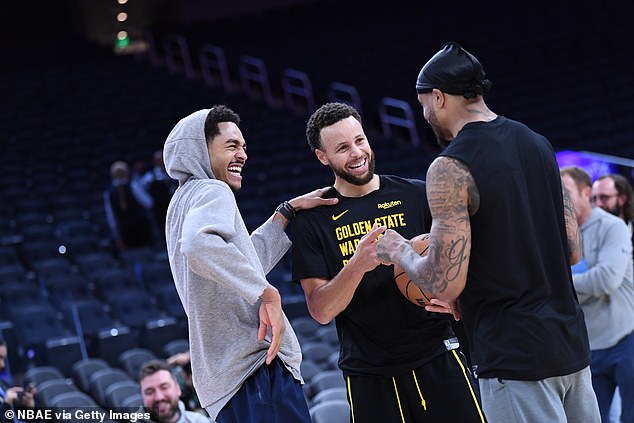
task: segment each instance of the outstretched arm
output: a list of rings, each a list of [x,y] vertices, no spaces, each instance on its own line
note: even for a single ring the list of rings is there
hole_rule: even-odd
[[[310,192],[294,198],[288,201],[295,213],[303,210],[325,205],[333,205],[338,202],[338,198],[322,198],[323,194],[331,188],[329,187],[324,187]],[[273,217],[273,221],[281,220],[285,227],[290,221],[279,212],[276,212]]]
[[[252,232],[251,239],[264,270],[268,274],[288,250],[291,244],[284,231],[290,221],[281,213],[276,211],[265,223]],[[292,209],[290,213],[295,213],[302,210],[324,205],[333,205],[338,202],[338,198],[322,198],[322,196],[330,187],[326,187],[312,191],[308,193],[294,198],[288,202]]]
[[[377,252],[380,259],[385,262],[399,264],[419,287],[431,293],[433,297],[450,302],[455,301],[465,287],[470,256],[471,242],[470,212],[474,213],[479,206],[479,196],[475,182],[468,169],[461,161],[447,157],[439,157],[431,165],[427,174],[427,195],[433,220],[430,233],[429,254],[423,257],[418,256],[409,243],[393,231],[388,230],[378,243]]]

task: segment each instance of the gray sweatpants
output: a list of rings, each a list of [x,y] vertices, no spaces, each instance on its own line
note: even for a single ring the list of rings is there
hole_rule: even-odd
[[[587,367],[579,371],[568,375],[533,381],[514,380],[493,378],[478,378],[483,408],[488,423],[601,423],[600,415],[597,401],[592,385],[590,369]]]

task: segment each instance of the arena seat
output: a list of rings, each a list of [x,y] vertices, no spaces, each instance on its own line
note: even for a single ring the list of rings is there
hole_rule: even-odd
[[[97,293],[109,303],[115,303],[119,301],[119,297],[126,293],[134,294],[138,293],[140,294],[144,293],[140,282],[137,278],[135,273],[131,268],[109,268],[96,270],[92,272],[92,281],[94,282]]]
[[[132,380],[137,380],[138,373],[143,364],[149,361],[157,358],[157,356],[150,350],[143,348],[135,348],[123,352],[119,357],[120,366],[128,375]]]
[[[322,327],[317,330],[317,338],[322,341],[332,346],[335,350],[339,350],[339,341],[337,332],[336,328],[333,323],[332,325],[326,325]]]
[[[117,264],[116,260],[112,254],[105,252],[97,251],[75,256],[75,259],[81,271],[89,278],[96,272],[108,269],[116,268],[118,264]]]
[[[164,346],[163,352],[165,358],[168,358],[179,353],[189,352],[189,343],[188,339],[176,339],[169,342]]]
[[[317,333],[321,326],[318,322],[311,317],[301,316],[299,317],[295,317],[290,320],[291,325],[296,334],[300,340],[300,343],[314,342],[318,337]]]
[[[163,312],[152,302],[148,294],[140,291],[131,291],[118,292],[115,299],[114,297],[110,303],[114,317],[123,324],[140,330],[145,327],[146,323],[149,321],[165,317]]]
[[[75,362],[83,357],[85,353],[85,346],[82,339],[77,336],[71,335],[72,336],[54,337],[49,337],[45,342],[44,352],[45,358],[45,363],[56,367],[65,375],[70,377],[72,366]]]
[[[328,360],[331,354],[337,350],[327,343],[324,343],[320,341],[310,342],[301,344],[302,356],[312,361],[323,369],[327,369],[329,365]]]
[[[64,379],[64,375],[62,373],[58,368],[51,366],[36,366],[30,368],[26,371],[24,375],[24,379],[26,383],[32,383],[36,385],[36,387],[48,380],[55,379]]]
[[[117,382],[126,381],[133,381],[125,371],[117,368],[106,368],[95,371],[92,375],[90,381],[90,391],[91,395],[96,401],[96,402],[102,406],[106,406],[105,392],[107,387]]]
[[[56,304],[57,309],[64,311],[66,303],[76,301],[94,299],[94,285],[86,278],[80,274],[73,273],[66,275],[59,275],[48,277],[42,281],[52,303]]]
[[[124,411],[126,402],[128,398],[140,393],[140,386],[138,382],[134,381],[119,381],[121,382],[116,382],[107,387],[105,391],[106,405],[109,409]]]
[[[49,406],[53,407],[57,407],[65,409],[75,408],[73,407],[97,408],[98,406],[94,399],[87,394],[79,391],[67,391],[69,392],[64,392],[52,397],[49,401]]]
[[[300,367],[300,371],[306,383],[309,383],[312,379],[312,378],[323,370],[322,367],[310,360],[303,357]]]
[[[164,347],[171,341],[187,336],[187,330],[183,330],[183,326],[173,317],[166,317],[147,321],[143,330],[142,337],[142,345],[158,356],[162,356]]]
[[[100,331],[112,328],[117,326],[116,322],[109,314],[107,310],[107,305],[95,298],[80,298],[80,299],[68,301],[63,304],[61,308],[65,316],[66,321],[70,322],[74,322],[76,317],[79,321],[84,336],[91,337],[95,337]]]
[[[68,276],[74,273],[74,270],[72,265],[64,256],[49,258],[42,260],[33,261],[32,266],[39,278],[45,281],[50,278]]]
[[[73,364],[71,374],[72,374],[72,378],[75,383],[83,392],[90,392],[90,379],[93,373],[99,370],[110,367],[106,361],[100,358],[88,358],[76,362]]]
[[[283,298],[282,307],[284,312],[289,320],[290,321],[296,318],[301,317],[311,317],[307,307],[304,295],[296,295],[298,296]]]
[[[169,316],[174,317],[183,322],[186,320],[186,314],[183,307],[174,284],[166,284],[153,288],[153,294],[157,302],[159,309]]]
[[[340,370],[326,370],[319,373],[312,378],[309,385],[309,394],[311,398],[319,392],[329,388],[341,387],[345,388],[345,383],[343,375]]]
[[[346,388],[338,387],[333,388],[328,388],[321,391],[316,394],[313,398],[311,402],[313,406],[322,402],[333,400],[340,400],[347,401],[347,392]]]
[[[131,394],[125,398],[121,399],[120,406],[125,409],[138,409],[143,406],[143,400],[142,395],[139,391],[135,394]]]
[[[41,364],[43,357],[38,358],[43,350],[44,344],[49,338],[56,338],[70,335],[70,331],[63,326],[62,322],[58,317],[57,312],[49,303],[33,303],[28,305],[20,306],[14,310],[12,318],[19,344],[25,349],[34,349],[36,358]]]
[[[111,366],[119,366],[118,358],[121,353],[125,351],[139,346],[138,338],[138,334],[133,332],[126,326],[118,326],[113,328],[102,330],[98,333],[95,347],[96,355],[104,359]]]
[[[74,383],[68,379],[62,378],[64,379],[49,379],[37,385],[37,398],[41,405],[48,407],[53,406],[52,401],[54,397],[62,393],[73,392],[79,392],[78,387],[74,385]]]
[[[318,403],[309,409],[310,415],[313,423],[346,423],[350,421],[350,407],[347,401],[343,400],[329,400]]]

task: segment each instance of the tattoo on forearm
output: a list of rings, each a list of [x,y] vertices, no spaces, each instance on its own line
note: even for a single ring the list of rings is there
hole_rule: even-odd
[[[430,245],[429,253],[426,259],[428,260],[427,265],[423,268],[418,268],[412,281],[420,288],[428,292],[434,293],[435,292],[444,292],[447,287],[447,281],[443,277],[441,267],[441,253],[437,247]]]
[[[570,194],[567,188],[563,185],[563,194],[564,214],[569,247],[572,253],[581,249],[581,239],[575,211]]]
[[[465,282],[470,252],[471,240],[470,217],[478,210],[480,203],[479,193],[474,180],[467,166],[459,160],[443,157],[436,160],[430,167],[427,177],[427,196],[433,220],[432,232],[428,256],[421,258],[411,258],[407,264],[407,272],[418,287],[434,295],[454,290],[454,286],[462,286]]]
[[[465,255],[465,248],[467,244],[467,240],[463,237],[460,237],[458,240],[452,241],[451,245],[446,254],[448,259],[449,265],[445,274],[447,282],[452,282],[459,276],[462,269],[462,265],[468,259]]]

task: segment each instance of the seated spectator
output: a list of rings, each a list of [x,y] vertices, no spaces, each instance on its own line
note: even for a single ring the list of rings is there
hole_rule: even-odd
[[[184,352],[173,355],[166,360],[171,366],[180,370],[177,376],[182,393],[180,398],[184,403],[187,410],[195,411],[199,411],[203,409],[201,405],[193,384],[190,356],[189,352]]]
[[[13,422],[18,420],[11,417],[10,410],[33,408],[35,407],[35,399],[36,389],[31,384],[25,387],[13,386],[9,386],[4,379],[0,379],[0,422]],[[8,350],[6,341],[0,337],[0,374],[6,370],[6,366]]]
[[[153,242],[153,235],[151,219],[149,213],[153,206],[152,198],[143,188],[138,180],[130,180],[130,168],[124,161],[117,161],[110,167],[111,179],[111,185],[104,193],[104,199],[106,215],[111,232],[117,246],[121,250],[128,248],[151,246]]]
[[[143,409],[150,414],[151,421],[165,423],[208,423],[213,421],[203,412],[194,412],[186,410],[183,402],[179,400],[181,393],[181,389],[174,376],[168,363],[161,360],[151,360],[143,365],[139,373],[139,380],[143,402]]]
[[[154,220],[163,235],[165,231],[165,224],[167,209],[171,198],[178,186],[178,182],[170,177],[166,172],[162,154],[162,150],[156,150],[153,155],[153,168],[146,172],[141,181],[145,190],[149,193],[153,200],[153,212]]]

